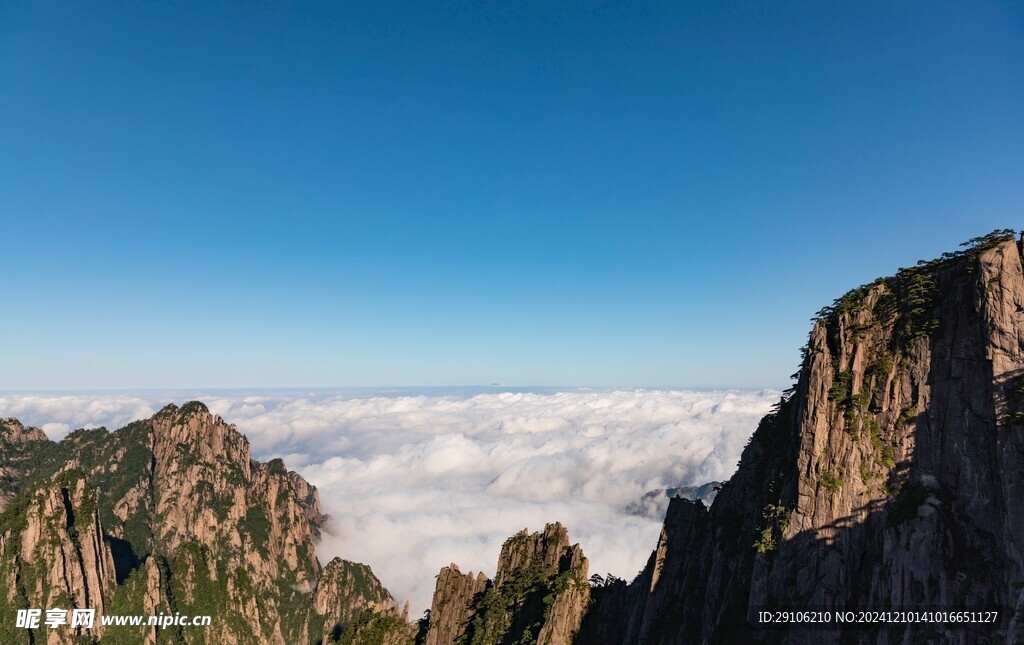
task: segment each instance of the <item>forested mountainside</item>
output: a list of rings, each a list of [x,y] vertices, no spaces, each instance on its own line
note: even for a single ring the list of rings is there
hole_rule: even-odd
[[[201,643],[314,643],[345,638],[351,642],[374,642],[376,637],[357,638],[356,632],[391,633],[410,641],[412,629],[393,607],[392,597],[365,565],[334,559],[322,568],[314,545],[324,520],[316,489],[276,459],[264,464],[251,459],[247,439],[197,401],[179,408],[170,404],[154,416],[110,433],[104,429],[74,431],[57,444],[11,417],[0,421],[0,618],[0,642],[26,642]],[[211,627],[103,627],[97,617],[93,629],[42,626],[32,630],[15,627],[18,608],[95,608],[99,614],[211,615]]]

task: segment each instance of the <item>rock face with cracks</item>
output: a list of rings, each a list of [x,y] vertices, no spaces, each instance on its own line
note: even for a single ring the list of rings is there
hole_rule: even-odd
[[[588,562],[578,544],[570,544],[567,530],[559,523],[545,525],[545,531],[531,534],[525,529],[506,541],[502,547],[494,581],[482,575],[462,575],[454,564],[441,570],[433,599],[425,640],[428,645],[455,643],[504,644],[521,643],[556,644],[573,642],[589,602]]]
[[[673,499],[656,550],[636,580],[595,589],[595,603],[584,621],[580,643],[789,643],[1020,642],[1024,609],[1024,281],[1020,244],[1004,232],[973,241],[967,250],[922,264],[848,293],[818,314],[795,387],[760,424],[742,455],[737,473],[725,484],[709,511],[702,503]],[[1000,610],[999,626],[929,624],[887,627],[764,628],[756,623],[756,611],[778,609],[854,610],[924,608]]]
[[[416,630],[367,566],[336,559],[322,569],[314,547],[325,519],[315,489],[278,460],[253,462],[246,438],[198,402],[166,407],[153,417],[116,430],[76,430],[58,444],[9,417],[0,422],[0,642],[112,642],[261,643],[504,644],[863,643],[1024,643],[1024,276],[1020,243],[1004,230],[969,243],[967,248],[853,290],[817,314],[794,386],[758,425],[731,480],[723,484],[709,509],[702,501],[671,498],[659,541],[641,573],[630,583],[613,578],[588,581],[588,561],[557,522],[536,533],[521,531],[503,544],[494,579],[462,572],[453,564],[440,570],[429,614]],[[997,624],[822,625],[812,628],[758,624],[758,611],[806,609],[829,612],[938,609],[1000,612]],[[210,614],[215,620],[210,628],[105,627],[24,630],[13,627],[17,608],[95,608],[99,614]]]
[[[247,438],[196,401],[180,407],[168,406],[152,417],[111,433],[104,429],[74,431],[59,443],[50,442],[42,432],[11,419],[0,421],[0,501],[3,505],[0,522],[0,642],[78,643],[82,642],[293,643],[329,642],[351,632],[348,642],[371,642],[382,625],[402,638],[394,642],[412,642],[412,628],[394,608],[394,601],[367,566],[335,559],[322,569],[314,548],[324,519],[316,489],[276,459],[263,464],[251,459]],[[46,627],[28,630],[14,627],[16,611],[27,608],[96,609],[94,628]],[[102,626],[99,617],[106,614],[173,615],[211,615],[210,627]]]

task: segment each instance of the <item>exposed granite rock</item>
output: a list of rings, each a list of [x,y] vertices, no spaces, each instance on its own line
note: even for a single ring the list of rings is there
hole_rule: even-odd
[[[3,584],[5,604],[54,609],[93,607],[101,613],[115,586],[113,559],[106,545],[93,491],[87,486],[81,471],[67,471],[39,483],[14,500],[0,518],[0,580]],[[76,633],[83,634],[82,629],[69,629],[48,633],[47,642],[70,643]],[[13,620],[0,626],[0,641],[11,642],[19,641]],[[98,637],[104,632],[101,625],[91,632]]]
[[[457,565],[453,563],[441,569],[438,575],[429,615],[429,626],[425,641],[426,645],[442,645],[454,642],[456,638],[465,633],[475,615],[475,603],[480,595],[486,590],[490,582],[482,572],[474,576],[472,572],[462,575]]]
[[[430,645],[453,643],[785,643],[1024,642],[1024,274],[1019,243],[1003,234],[979,240],[972,247],[852,291],[821,312],[811,333],[797,383],[757,428],[734,475],[709,509],[700,501],[671,498],[661,536],[644,570],[631,584],[612,578],[588,585],[586,557],[558,523],[539,533],[520,532],[503,545],[494,580],[460,573],[455,564],[441,570],[422,640]],[[15,609],[27,607],[94,607],[108,614],[210,614],[216,618],[212,629],[99,628],[76,636],[113,642],[262,643],[327,642],[409,644],[415,628],[365,566],[336,560],[321,572],[314,545],[324,518],[315,489],[277,460],[262,464],[251,460],[247,439],[196,401],[110,433],[103,429],[75,431],[58,444],[11,418],[0,422],[0,642],[23,642],[27,632],[12,628]],[[761,627],[752,620],[760,609],[857,610],[920,607],[997,609],[1011,616],[995,630],[977,625],[794,629]],[[70,643],[77,634],[70,630],[31,630],[32,642]]]
[[[314,547],[324,518],[316,489],[276,459],[264,464],[251,459],[247,438],[197,401],[179,407],[168,405],[151,419],[135,422],[118,431],[78,430],[57,443],[9,418],[0,425],[0,465],[9,476],[0,483],[0,490],[9,501],[0,519],[0,585],[0,630],[12,624],[16,608],[59,606],[61,602],[97,609],[98,614],[155,614],[213,615],[213,625],[207,628],[109,627],[106,633],[96,627],[84,636],[120,642],[255,643],[317,643],[339,635],[325,630],[323,626],[357,629],[369,639],[388,632],[396,642],[411,643],[413,628],[366,566],[335,560],[322,572]],[[32,638],[62,643],[73,636],[71,629],[32,629]],[[25,640],[28,630],[0,634],[3,643]]]
[[[340,634],[344,626],[350,622],[356,615],[367,610],[373,613],[393,613],[400,616],[393,598],[376,577],[368,566],[335,558],[324,567],[313,594],[312,607],[314,617],[322,624],[322,628],[318,630],[324,643]],[[402,622],[407,622],[407,608]]]
[[[0,441],[12,446],[17,446],[36,441],[45,441],[49,439],[41,429],[33,427],[25,427],[17,418],[11,417],[0,419]]]
[[[11,417],[0,420],[0,443],[5,449],[0,451],[0,513],[17,491],[20,480],[23,463],[33,452],[33,442],[45,442],[48,438],[42,430],[32,427],[25,427],[18,419]]]
[[[524,529],[503,544],[493,583],[483,576],[461,575],[455,564],[441,569],[434,594],[425,641],[428,645],[438,645],[462,642],[473,644],[507,644],[532,642],[555,645],[571,643],[578,630],[589,601],[588,564],[579,545],[571,544],[566,529],[557,523],[546,525],[543,532],[530,534]]]
[[[288,475],[295,490],[298,503],[302,509],[314,538],[320,539],[320,528],[325,524],[327,517],[323,512],[320,502],[318,493],[316,488],[295,472],[289,470]]]
[[[580,643],[644,643],[823,642],[882,643],[929,641],[960,643],[1016,641],[1022,635],[1019,618],[997,631],[984,627],[923,625],[885,629],[761,629],[754,621],[757,609],[855,610],[936,606],[1002,610],[1005,616],[1024,604],[1024,319],[1024,276],[1018,243],[1004,235],[981,240],[972,247],[853,291],[822,312],[814,327],[795,389],[760,425],[743,454],[738,471],[722,489],[710,511],[701,504],[672,499],[659,545],[641,575],[630,585],[618,584],[595,590],[596,605],[585,620]]]

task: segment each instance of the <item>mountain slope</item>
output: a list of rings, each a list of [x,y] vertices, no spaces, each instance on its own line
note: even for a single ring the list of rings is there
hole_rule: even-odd
[[[612,577],[587,583],[587,560],[560,524],[551,524],[541,533],[520,532],[504,544],[494,581],[446,566],[439,575],[433,605],[418,637],[427,643],[597,643],[651,645],[683,643],[983,643],[1024,642],[1024,277],[1020,242],[1003,230],[970,242],[967,248],[853,290],[817,314],[795,385],[760,423],[744,451],[736,474],[722,486],[709,510],[701,501],[671,498],[660,538],[644,570],[629,584]],[[398,644],[413,640],[413,629],[368,568],[336,559],[322,570],[313,547],[324,519],[315,489],[277,460],[264,464],[250,460],[247,440],[195,401],[110,433],[104,430],[75,431],[57,445],[11,418],[0,422],[0,641],[23,642],[26,631],[12,628],[17,607],[90,606],[107,613],[214,615],[212,628],[112,628],[79,634],[87,642],[101,636],[104,642],[296,643],[326,641]],[[761,611],[849,611],[891,609],[1000,611],[998,623],[792,626],[757,623]],[[31,631],[32,642],[73,642],[73,632],[43,629]]]
[[[589,601],[590,591],[587,580],[588,562],[578,544],[570,544],[567,530],[559,523],[545,525],[544,531],[531,534],[525,529],[507,540],[502,547],[494,581],[488,580],[482,573],[462,575],[454,564],[440,570],[425,633],[425,645],[448,645],[452,643],[487,645],[508,645],[530,643],[557,645],[571,642],[578,629]]]
[[[548,642],[592,644],[787,643],[1024,643],[1024,339],[1024,277],[1020,245],[1008,230],[968,242],[967,248],[851,291],[817,314],[795,385],[760,423],[742,455],[736,474],[723,486],[709,509],[702,501],[671,498],[660,538],[645,568],[632,583],[595,577],[583,622]],[[495,593],[505,596],[503,607],[524,607],[526,595],[501,594],[501,585],[445,568],[438,578],[427,643],[477,642],[484,624],[481,613]],[[758,622],[761,611],[924,610],[1000,611],[995,624],[970,623],[767,625]],[[533,567],[527,562],[505,561],[499,577],[527,578]],[[515,642],[523,633],[498,628],[479,642]],[[537,613],[528,643],[547,630],[549,616]]]
[[[818,314],[795,389],[761,423],[744,452],[736,475],[726,483],[709,511],[703,504],[673,498],[658,547],[637,581],[597,590],[597,601],[584,626],[582,642],[626,643],[759,642],[821,642],[886,643],[941,638],[943,642],[1011,642],[1021,637],[1020,618],[1008,619],[1024,607],[1024,343],[1024,282],[1020,246],[1006,231],[973,241],[967,250],[926,263],[848,293]],[[936,624],[893,628],[765,628],[754,622],[759,609],[873,610],[922,607],[1002,610],[1001,630],[977,624],[947,629]]]
[[[28,638],[70,643],[74,636],[103,642],[306,643],[339,638],[343,625],[361,612],[390,614],[393,600],[366,566],[335,559],[322,571],[313,546],[324,520],[316,490],[277,459],[264,464],[250,459],[248,441],[231,425],[210,414],[202,403],[192,402],[181,407],[167,406],[149,420],[135,422],[113,433],[103,429],[74,431],[59,443],[49,442],[42,433],[8,418],[0,429],[3,512],[0,516],[0,583],[6,593],[0,596],[0,641],[17,642]],[[95,627],[91,630],[64,628],[29,630],[13,628],[17,608],[96,608],[99,613],[212,615],[211,627]],[[412,638],[402,619],[402,637]]]

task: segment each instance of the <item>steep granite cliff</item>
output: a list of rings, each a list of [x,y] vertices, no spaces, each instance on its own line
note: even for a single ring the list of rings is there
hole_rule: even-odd
[[[671,498],[659,542],[642,572],[630,584],[616,578],[587,580],[587,560],[560,524],[548,524],[542,533],[519,532],[503,544],[494,580],[462,573],[454,564],[440,570],[430,613],[418,634],[368,567],[337,559],[321,570],[314,548],[324,518],[315,489],[279,461],[253,462],[246,439],[197,401],[116,430],[78,430],[57,444],[12,418],[0,423],[0,642],[78,642],[297,643],[465,644],[851,643],[1024,643],[1024,273],[1020,243],[1005,231],[971,241],[966,248],[849,292],[816,316],[796,383],[760,423],[743,453],[736,474],[722,486],[710,509],[701,501]],[[98,627],[91,629],[15,629],[14,612],[25,607],[92,607],[106,614],[210,614],[216,620],[210,628]],[[804,610],[836,612],[891,609],[999,611],[996,624],[768,625],[757,621],[762,612]]]
[[[415,628],[408,624],[408,605],[400,612],[390,594],[366,565],[347,561],[340,558],[334,558],[323,568],[312,601],[311,635],[320,637],[323,642],[338,641],[345,635],[349,642],[376,642],[366,634],[372,624],[378,632],[387,631],[391,640],[397,643],[411,643],[415,635]],[[361,632],[362,638],[356,638],[356,632]]]
[[[393,607],[394,601],[366,566],[335,559],[322,571],[314,546],[324,519],[316,490],[277,459],[264,464],[251,459],[247,439],[197,401],[180,407],[167,406],[151,419],[135,422],[113,433],[103,429],[74,431],[58,444],[48,441],[43,433],[7,418],[0,426],[0,501],[5,506],[0,517],[0,641],[65,643],[79,640],[108,642],[283,643],[324,642],[346,638],[348,642],[375,642],[355,635],[356,628],[382,624],[401,637],[394,642],[411,642],[413,629]],[[62,627],[26,630],[14,626],[16,609],[29,608],[96,608],[98,614],[176,614],[213,616],[211,627],[101,627],[99,619],[91,630]]]
[[[636,580],[594,589],[596,603],[584,622],[579,642],[607,643],[1016,642],[1023,637],[1020,612],[1024,609],[1024,281],[1020,246],[1007,231],[971,241],[968,248],[852,291],[818,314],[795,387],[761,422],[741,458],[737,474],[724,485],[710,510],[701,503],[673,498],[656,551]],[[758,610],[873,610],[923,608],[1000,610],[1000,625],[916,625],[807,628],[767,627],[756,622]]]
[[[0,484],[0,511],[4,510],[12,497],[22,477],[22,471],[25,467],[25,463],[36,451],[36,442],[48,440],[44,432],[36,428],[26,427],[16,418],[0,419]]]
[[[543,532],[530,534],[525,529],[505,542],[502,548],[494,581],[489,581],[481,574],[474,578],[472,574],[463,576],[454,564],[440,571],[431,608],[425,642],[429,645],[460,643],[487,645],[530,643],[557,645],[572,642],[589,602],[588,563],[579,545],[571,545],[565,528],[557,523],[546,525]]]
[[[472,572],[463,575],[456,564],[452,564],[441,569],[438,575],[429,615],[428,629],[425,640],[426,645],[444,645],[452,643],[466,632],[476,613],[475,603],[488,587],[491,581],[481,572],[474,576]]]

